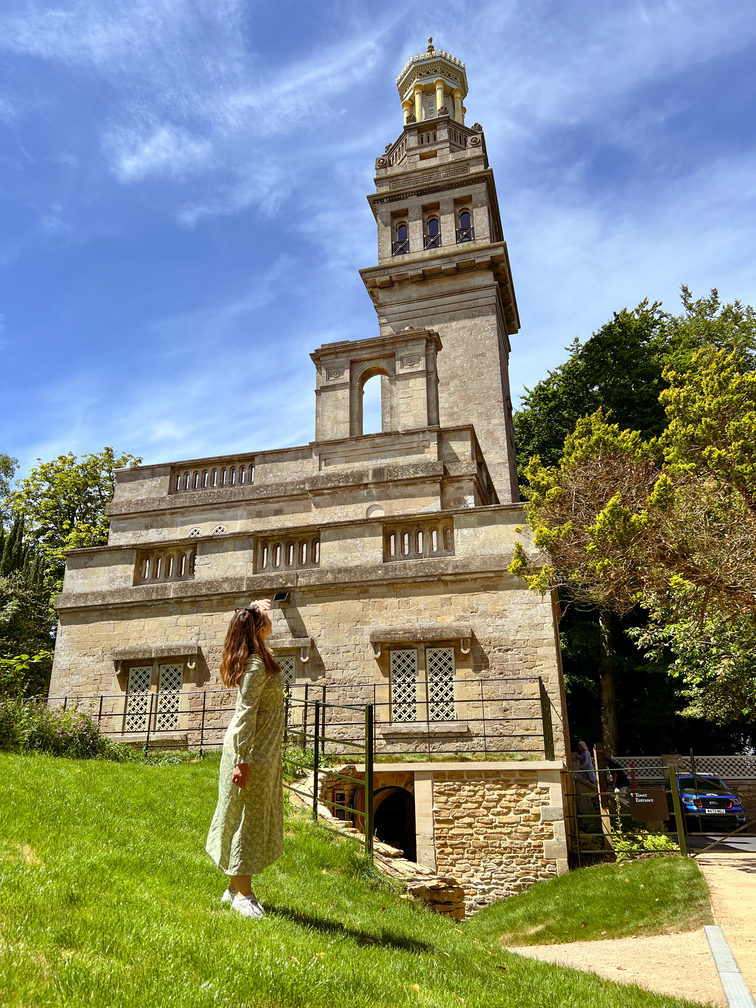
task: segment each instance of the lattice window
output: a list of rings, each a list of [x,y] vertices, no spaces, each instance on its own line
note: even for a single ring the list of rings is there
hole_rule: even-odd
[[[152,672],[152,665],[134,666],[129,669],[125,727],[126,732],[147,731],[151,695],[150,691]]]
[[[428,720],[433,721],[453,720],[455,715],[454,702],[455,657],[454,648],[427,648],[425,652],[426,658],[428,698]]]
[[[417,650],[391,650],[390,657],[391,706],[392,722],[412,722],[417,720]]]
[[[183,677],[183,663],[159,665],[159,688],[157,700],[157,712],[155,722],[155,730],[160,731],[173,730],[179,727],[180,694]]]
[[[291,685],[295,682],[296,672],[296,656],[293,654],[275,655],[281,670],[281,677],[284,683],[284,695],[287,701],[287,724],[293,723],[294,705],[288,702],[291,697]]]
[[[281,674],[283,681],[286,686],[290,686],[295,681],[295,667],[296,657],[291,653],[286,655],[277,655],[276,659],[281,669]]]

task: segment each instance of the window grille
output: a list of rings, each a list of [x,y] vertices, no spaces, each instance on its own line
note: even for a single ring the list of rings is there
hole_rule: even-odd
[[[147,730],[151,694],[150,692],[152,672],[152,665],[134,666],[129,669],[126,708],[125,731],[130,732]]]
[[[427,223],[427,231],[424,237],[424,247],[427,249],[441,247],[441,237],[439,221],[435,218],[430,218]]]
[[[276,659],[281,669],[281,675],[285,685],[290,686],[295,681],[295,665],[296,657],[292,654],[277,655]]]
[[[293,654],[275,655],[281,670],[281,675],[284,685],[284,695],[287,700],[291,697],[291,689],[296,677],[296,656]],[[292,724],[294,713],[293,705],[287,703],[287,724]]]
[[[428,720],[433,721],[454,720],[455,713],[454,706],[454,693],[455,661],[454,648],[426,648],[426,661],[428,697]]]
[[[180,693],[183,679],[183,663],[159,665],[159,687],[157,701],[157,711],[155,723],[155,731],[176,730],[179,726]]]
[[[390,655],[391,713],[393,722],[413,722],[417,720],[417,650],[391,650]]]
[[[474,232],[471,215],[469,211],[465,210],[460,213],[459,218],[459,226],[456,232],[456,237],[457,243],[474,240]]]
[[[396,238],[392,243],[392,254],[394,255],[407,253],[409,250],[409,233],[406,223],[399,223],[396,228]]]

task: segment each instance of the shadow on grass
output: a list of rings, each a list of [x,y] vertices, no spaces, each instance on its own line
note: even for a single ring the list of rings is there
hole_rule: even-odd
[[[284,906],[278,906],[265,902],[266,912],[272,916],[285,917],[300,925],[313,928],[328,933],[343,934],[353,938],[358,944],[367,946],[372,945],[388,946],[413,952],[428,952],[432,950],[432,945],[409,938],[392,935],[383,930],[379,936],[344,926],[342,923],[313,915],[300,912]]]

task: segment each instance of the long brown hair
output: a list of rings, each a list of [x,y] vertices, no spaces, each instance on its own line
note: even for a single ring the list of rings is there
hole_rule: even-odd
[[[261,630],[266,626],[266,615],[258,606],[250,606],[236,611],[231,620],[225,640],[220,665],[220,674],[223,682],[228,688],[237,687],[245,671],[246,663],[252,655],[258,654],[263,662],[267,673],[274,675],[280,673],[280,667],[260,635]]]

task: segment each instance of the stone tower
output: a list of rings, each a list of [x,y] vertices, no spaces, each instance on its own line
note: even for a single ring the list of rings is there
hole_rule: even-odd
[[[409,60],[396,81],[405,116],[403,132],[376,161],[376,191],[368,197],[378,227],[378,265],[360,272],[374,304],[383,336],[425,325],[439,334],[444,350],[438,357],[439,425],[473,423],[501,504],[518,500],[508,372],[509,336],[519,330],[519,319],[492,171],[489,167],[481,125],[466,126],[463,101],[467,93],[465,65],[448,53],[435,51],[430,39],[427,51]]]

